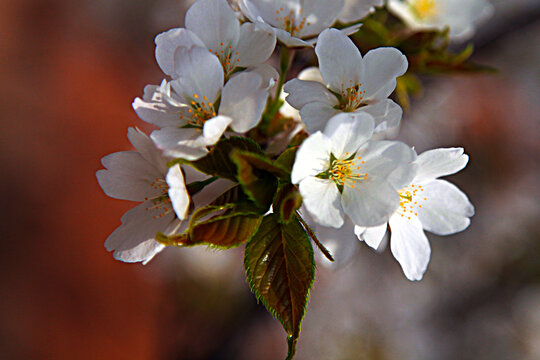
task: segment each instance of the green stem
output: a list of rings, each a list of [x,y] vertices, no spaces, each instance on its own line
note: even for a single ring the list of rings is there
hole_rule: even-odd
[[[288,352],[287,356],[285,360],[292,360],[294,357],[296,353],[296,345],[298,338],[291,335],[290,334],[287,338],[288,348]]]
[[[265,131],[269,128],[270,123],[275,117],[279,110],[281,104],[280,95],[286,80],[287,76],[289,70],[295,54],[295,50],[292,50],[281,44],[280,51],[280,75],[279,75],[275,97],[268,102],[260,127],[261,130]]]
[[[329,261],[334,262],[335,260],[329,251],[318,239],[316,235],[313,231],[308,225],[298,212],[297,213],[297,217],[305,229],[308,233],[309,236],[319,249]]]

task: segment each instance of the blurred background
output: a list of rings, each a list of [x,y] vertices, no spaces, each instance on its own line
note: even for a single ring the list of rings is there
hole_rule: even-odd
[[[252,296],[243,275],[242,249],[220,252],[198,249],[168,249],[146,266],[118,263],[103,247],[104,240],[120,223],[120,216],[134,204],[105,197],[94,178],[103,155],[130,148],[126,136],[128,125],[149,129],[134,113],[130,104],[147,83],[159,83],[162,75],[154,61],[154,36],[161,31],[182,25],[187,3],[179,0],[19,0],[0,0],[0,97],[2,126],[0,146],[2,197],[2,249],[0,297],[0,358],[5,359],[60,359],[269,360],[285,358],[285,334],[279,325]],[[400,138],[420,151],[440,146],[464,146],[472,161],[465,170],[450,179],[467,193],[476,207],[476,216],[467,232],[443,238],[431,236],[432,260],[423,282],[408,282],[388,250],[379,255],[358,242],[352,263],[337,272],[319,266],[298,349],[297,360],[418,359],[540,359],[540,6],[538,0],[496,1],[495,16],[476,35],[475,61],[498,68],[500,74],[427,78],[424,96],[413,101],[412,110],[405,115]]]

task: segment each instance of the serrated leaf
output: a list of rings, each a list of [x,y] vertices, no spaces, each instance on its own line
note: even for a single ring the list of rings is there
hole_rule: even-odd
[[[232,161],[230,156],[233,150],[240,150],[247,151],[262,155],[264,154],[259,145],[249,138],[239,137],[230,137],[232,138],[220,140],[206,156],[198,160],[189,163],[191,166],[204,173],[209,175],[216,176],[234,181],[236,181],[236,166]]]
[[[233,151],[231,158],[232,158],[237,168],[237,179],[242,186],[243,191],[255,202],[263,209],[268,209],[272,201],[277,188],[277,180],[274,175],[265,170],[262,170],[253,166],[253,162],[256,160],[261,160],[258,164],[259,165],[263,164],[262,159],[255,156],[240,152]]]
[[[286,224],[280,224],[278,214],[271,214],[264,218],[257,232],[246,246],[244,263],[247,277],[251,288],[259,300],[261,300],[269,312],[273,314],[281,323],[285,330],[289,335],[289,353],[288,360],[293,358],[295,351],[295,345],[299,335],[301,323],[304,315],[311,287],[313,283],[315,266],[312,247],[307,234],[302,226],[296,219]]]

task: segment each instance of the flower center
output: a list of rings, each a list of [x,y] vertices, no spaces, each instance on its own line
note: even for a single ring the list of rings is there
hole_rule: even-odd
[[[309,26],[310,24],[306,19],[306,17],[300,17],[302,11],[302,7],[298,10],[297,14],[292,10],[288,13],[284,13],[284,8],[282,7],[276,10],[276,15],[275,20],[280,26],[283,29],[291,34],[291,36],[296,36],[301,33],[305,26]]]
[[[416,0],[411,4],[411,8],[418,18],[423,19],[427,18],[432,17],[437,14],[436,13],[436,5],[435,0]]]
[[[227,45],[222,42],[220,45],[220,50],[214,51],[216,50],[209,49],[209,53],[210,52],[217,56],[221,63],[224,70],[226,76],[230,75],[238,65],[240,61],[239,56],[239,52],[234,50],[231,45]]]
[[[361,173],[361,165],[366,163],[360,159],[363,157],[357,157],[353,156],[345,160],[334,159],[331,164],[331,167],[328,171],[329,179],[335,182],[338,187],[350,186],[350,187],[354,188],[356,183],[367,179],[368,175],[367,173]]]
[[[421,194],[424,190],[421,185],[415,185],[413,184],[409,186],[400,190],[399,189],[400,202],[400,206],[396,212],[403,217],[407,217],[409,221],[412,216],[418,216],[418,212],[422,207],[421,203],[428,199]]]
[[[150,185],[153,189],[162,191],[160,192],[162,193],[152,198],[145,198],[145,202],[146,201],[150,200],[150,205],[144,209],[147,211],[151,211],[156,212],[152,219],[158,219],[170,214],[173,210],[174,212],[171,201],[168,195],[168,191],[169,187],[165,180],[160,178],[156,178]]]
[[[363,105],[365,105],[364,102],[365,91],[361,90],[362,84],[360,84],[350,87],[342,91],[341,96],[341,102],[339,106],[342,111],[347,112],[352,112],[354,111]]]
[[[202,126],[206,120],[208,120],[216,116],[216,112],[214,108],[214,104],[208,101],[207,97],[203,95],[202,102],[198,94],[193,94],[190,103],[190,107],[187,112],[190,113],[191,117],[188,121],[188,125]],[[180,116],[180,120],[184,118],[183,116]]]

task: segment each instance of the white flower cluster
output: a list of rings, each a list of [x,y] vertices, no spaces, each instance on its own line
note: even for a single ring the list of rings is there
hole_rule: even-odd
[[[165,247],[154,238],[159,231],[167,235],[182,232],[193,209],[206,204],[232,186],[232,182],[223,179],[207,181],[209,177],[183,165],[166,166],[173,159],[193,161],[203,158],[220,139],[232,133],[245,134],[259,124],[280,76],[275,69],[266,63],[274,51],[277,41],[284,47],[314,47],[320,68],[309,70],[310,75],[288,81],[283,88],[290,114],[295,112],[310,136],[299,147],[291,174],[291,182],[297,185],[303,200],[302,213],[311,217],[316,232],[326,233],[329,227],[351,234],[377,250],[388,229],[391,233],[391,250],[409,280],[420,280],[429,262],[430,248],[424,230],[443,235],[463,231],[468,225],[475,210],[465,195],[453,185],[437,178],[460,171],[469,160],[461,148],[431,150],[417,156],[413,148],[401,142],[385,140],[386,134],[398,128],[402,115],[401,107],[388,98],[396,86],[396,79],[407,71],[407,58],[396,48],[377,48],[362,55],[347,35],[359,29],[358,25],[340,30],[329,28],[338,20],[344,23],[357,22],[383,1],[323,0],[237,0],[241,14],[235,13],[226,0],[199,0],[187,11],[184,28],[172,29],[156,36],[156,60],[166,77],[160,85],[147,85],[142,98],[135,99],[133,106],[140,119],[159,127],[149,136],[131,127],[127,135],[136,150],[112,154],[102,159],[105,170],[98,171],[97,178],[106,194],[115,198],[143,202],[122,216],[122,225],[106,240],[106,246],[117,259],[128,262],[146,262]],[[436,1],[411,1],[408,7],[424,11],[420,3],[440,3]],[[189,184],[204,184],[202,191],[191,193]],[[390,5],[397,9],[402,5],[391,0]],[[241,23],[239,16],[249,21]]]

